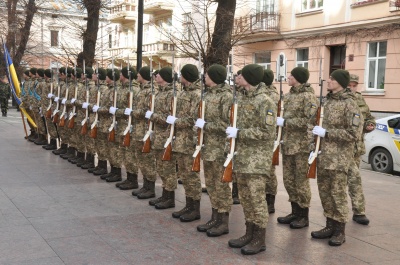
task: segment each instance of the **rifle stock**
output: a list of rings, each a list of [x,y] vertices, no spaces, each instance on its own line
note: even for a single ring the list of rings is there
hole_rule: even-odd
[[[86,121],[82,126],[81,131],[81,135],[86,135],[88,131],[88,126]]]
[[[47,119],[51,119],[52,112],[51,109],[48,109],[46,112],[46,117]]]
[[[169,143],[167,147],[165,148],[164,153],[162,159],[162,161],[170,161],[172,157],[172,143]]]
[[[69,120],[68,124],[68,128],[70,129],[74,128],[75,120],[75,116],[72,116]]]
[[[148,137],[144,142],[143,148],[142,149],[142,153],[149,153],[151,148],[151,144],[150,137]]]
[[[114,128],[109,132],[108,137],[108,141],[111,142],[115,142],[115,128]]]
[[[280,149],[279,144],[278,146],[275,150],[273,154],[272,161],[272,165],[276,166],[279,165],[279,155]]]
[[[123,140],[123,146],[125,147],[129,147],[130,145],[130,134],[128,133],[126,133]]]
[[[59,121],[59,115],[57,112],[55,115],[54,113],[53,119],[53,123],[57,124]]]
[[[221,181],[224,182],[232,182],[233,178],[232,180],[233,172],[233,165],[231,160],[228,165],[225,167],[223,175]]]
[[[193,155],[194,160],[193,161],[191,170],[194,172],[199,172],[200,170],[201,154],[201,150],[203,143],[203,134],[204,132],[202,128],[198,128],[197,131],[197,143],[195,151]],[[201,80],[201,98],[198,109],[198,118],[204,119],[205,113],[205,107],[203,85],[203,75],[200,76]]]
[[[200,164],[201,158],[200,151],[196,156],[193,161],[192,168],[191,170],[194,172],[199,172],[200,170]]]
[[[90,133],[90,137],[94,139],[97,138],[97,125],[95,126],[92,128],[91,127]]]

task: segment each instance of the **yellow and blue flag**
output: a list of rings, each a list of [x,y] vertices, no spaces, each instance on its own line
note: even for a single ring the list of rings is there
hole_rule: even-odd
[[[3,44],[4,53],[4,57],[6,65],[7,75],[10,87],[15,100],[19,106],[19,107],[22,112],[27,118],[30,123],[36,128],[37,127],[34,121],[33,120],[26,111],[23,106],[23,104],[20,98],[21,91],[19,82],[13,63],[7,48],[5,44]]]

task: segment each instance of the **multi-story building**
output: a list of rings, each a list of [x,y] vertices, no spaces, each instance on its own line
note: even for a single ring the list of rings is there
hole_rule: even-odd
[[[346,69],[351,73],[359,75],[359,90],[363,95],[371,109],[376,112],[400,112],[398,105],[400,101],[400,94],[398,90],[400,83],[400,21],[400,0],[295,0],[291,1],[275,0],[247,0],[247,8],[237,9],[235,23],[236,34],[245,34],[245,37],[233,48],[233,57],[234,67],[236,71],[248,63],[258,63],[275,71],[281,69],[276,66],[280,54],[284,55],[287,72],[297,66],[303,66],[308,68],[310,72],[310,81],[317,91],[320,75],[322,79],[327,80],[331,72],[336,69]],[[284,84],[284,92],[288,91],[289,87]],[[321,95],[327,94],[325,88]],[[317,96],[321,93],[316,91]]]

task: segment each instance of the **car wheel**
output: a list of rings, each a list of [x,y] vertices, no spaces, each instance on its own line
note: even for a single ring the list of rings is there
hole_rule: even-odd
[[[393,162],[391,154],[385,149],[381,148],[377,148],[379,149],[374,150],[370,158],[372,169],[375,171],[385,173],[392,173],[393,169]]]

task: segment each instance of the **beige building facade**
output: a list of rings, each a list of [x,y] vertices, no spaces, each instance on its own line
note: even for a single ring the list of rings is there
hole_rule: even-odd
[[[246,32],[246,37],[235,46],[232,52],[234,71],[238,70],[248,63],[257,63],[276,72],[277,68],[277,61],[280,54],[284,55],[286,67],[285,77],[295,66],[303,66],[308,68],[310,72],[310,82],[316,90],[316,94],[320,95],[319,84],[320,77],[326,81],[332,71],[338,69],[347,69],[350,73],[359,75],[359,90],[365,98],[372,111],[387,113],[400,113],[400,89],[400,1],[374,0],[359,1],[355,0],[295,0],[291,1],[279,0],[248,0],[248,9],[237,10],[235,24],[236,30],[241,33]],[[283,87],[285,93],[290,89],[285,81]],[[322,95],[327,93],[325,83]],[[241,10],[247,15],[242,16]]]

